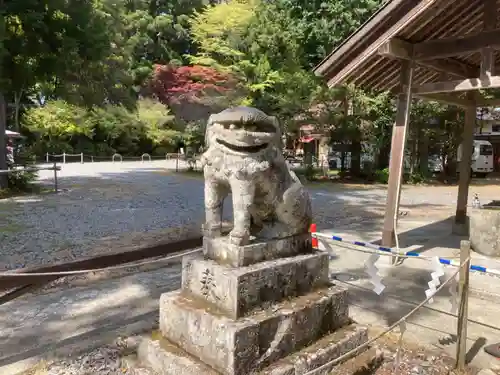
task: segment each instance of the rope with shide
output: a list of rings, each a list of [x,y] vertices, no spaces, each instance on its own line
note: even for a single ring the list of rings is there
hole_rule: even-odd
[[[403,323],[433,298],[433,294],[424,300],[408,313],[392,325],[363,344],[355,348],[335,359],[315,369],[304,374],[305,375],[314,375],[327,368],[332,367],[340,363],[349,359],[385,335],[389,333],[398,327]],[[436,294],[441,290],[456,277],[459,272],[466,268],[470,260],[470,255],[460,266],[456,272],[437,288]],[[458,339],[457,347],[462,345],[460,338],[464,336],[460,334],[458,335],[459,341]],[[460,356],[457,357],[457,367],[464,367],[460,363]],[[460,318],[459,321],[459,333],[463,328],[460,323]]]

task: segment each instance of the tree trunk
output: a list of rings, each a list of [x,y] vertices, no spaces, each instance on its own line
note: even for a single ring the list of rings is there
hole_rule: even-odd
[[[351,149],[351,172],[352,176],[359,176],[361,171],[361,150],[362,152],[361,142],[358,140],[352,142]]]
[[[20,127],[19,121],[20,107],[21,100],[23,92],[22,88],[19,92],[15,92],[14,95],[14,107],[15,105],[14,112],[14,129],[15,131],[19,131]]]
[[[6,125],[6,109],[5,100],[4,96],[2,92],[0,92],[0,170],[7,170],[6,157],[6,139],[5,135]],[[0,174],[0,188],[7,188],[7,175]]]
[[[377,159],[377,169],[382,170],[386,168],[388,168],[389,164],[390,146],[390,142],[389,144],[385,144],[380,148]]]
[[[414,167],[416,163],[416,140],[413,140],[413,139],[409,141],[410,145],[409,146],[410,155],[409,156],[409,173],[411,176],[414,172]]]
[[[421,174],[425,176],[428,175],[429,171],[429,137],[427,133],[423,131],[419,140],[419,170]]]

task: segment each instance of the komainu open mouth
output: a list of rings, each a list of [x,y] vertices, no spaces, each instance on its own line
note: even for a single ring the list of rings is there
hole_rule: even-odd
[[[237,152],[254,153],[258,152],[268,147],[268,143],[260,144],[261,145],[247,146],[237,146],[224,141],[220,139],[216,139],[217,143],[221,144],[229,149]]]

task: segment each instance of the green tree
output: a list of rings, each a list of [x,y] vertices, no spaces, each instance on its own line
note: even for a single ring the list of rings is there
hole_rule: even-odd
[[[151,99],[143,99],[138,102],[138,108],[137,115],[139,120],[145,125],[147,130],[146,133],[149,139],[151,139],[153,146],[161,148],[163,150],[167,151],[177,145],[182,137],[182,132],[173,126],[174,120],[174,116],[172,116],[166,106],[159,102]]]
[[[127,48],[128,39],[126,33],[126,11],[125,2],[117,2],[113,0],[96,0],[95,11],[99,16],[96,22],[107,44],[107,48],[103,50],[100,58],[81,60],[77,60],[74,64],[79,65],[77,69],[65,71],[65,74],[61,75],[51,82],[45,83],[45,88],[52,88],[51,97],[56,98],[63,98],[75,104],[91,107],[96,105],[101,107],[104,103],[122,105],[130,109],[134,108],[137,95],[133,72],[133,59]]]
[[[99,7],[97,0],[84,2],[76,1],[50,0],[41,1],[35,0],[25,0],[5,3],[5,11],[6,33],[3,43],[6,52],[1,62],[3,73],[2,78],[5,92],[12,93],[17,108],[23,95],[39,82],[52,82],[56,88],[64,80],[68,80],[73,77],[78,78],[78,82],[88,81],[88,68],[100,61],[109,53],[111,41],[104,14]],[[18,116],[16,115],[15,127],[18,125]]]
[[[23,121],[24,127],[40,139],[33,151],[39,155],[45,152],[56,153],[73,151],[70,144],[73,138],[79,135],[92,136],[92,129],[86,121],[86,111],[81,108],[60,100],[48,102],[44,107],[31,108],[25,115]]]
[[[92,64],[108,54],[110,46],[110,37],[104,21],[104,15],[99,9],[97,0],[92,1],[36,0],[4,1],[1,7],[2,23],[0,27],[1,54],[0,67],[0,108],[5,108],[5,98],[11,95],[16,103],[15,117],[15,128],[19,123],[19,104],[23,95],[34,87],[39,82],[49,82],[56,88],[70,73],[81,75]],[[0,133],[4,134],[5,124],[4,116],[0,116]],[[5,158],[0,156],[0,169],[5,169]],[[3,139],[0,138],[0,149],[4,149]]]
[[[196,10],[200,10],[210,2],[203,0],[130,0],[126,4],[123,35],[126,41],[125,48],[128,54],[132,57],[133,73],[136,85],[141,85],[151,74],[154,64],[168,64],[181,65],[186,62],[185,54],[195,54],[195,47],[191,40],[189,19]]]

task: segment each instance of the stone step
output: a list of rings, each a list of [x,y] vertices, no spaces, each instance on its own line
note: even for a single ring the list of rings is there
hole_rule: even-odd
[[[258,375],[303,375],[309,371],[316,369],[348,352],[353,348],[363,344],[367,339],[367,329],[352,324],[339,329],[307,347],[282,359],[259,372]],[[138,350],[138,357],[141,365],[146,366],[160,375],[191,375],[195,374],[212,375],[221,375],[221,373],[210,367],[164,338],[156,339],[146,338],[141,343]],[[328,366],[318,371],[314,375],[351,375],[356,368],[363,368],[363,366],[371,366],[377,356],[373,350],[369,350],[337,366]],[[353,372],[344,372],[348,370],[353,370]]]
[[[160,329],[163,337],[218,371],[225,375],[245,375],[258,370],[310,344],[349,322],[346,288],[334,285],[328,288],[321,289],[300,297],[274,304],[269,308],[257,311],[246,317],[235,321],[221,313],[217,307],[190,295],[178,291],[161,295],[160,301]]]
[[[304,348],[272,364],[260,372],[259,375],[304,375],[311,371],[315,370],[314,375],[325,375],[338,374],[335,371],[340,365],[333,364],[329,366],[329,362],[333,361],[343,355],[368,341],[368,331],[366,327],[362,327],[355,324],[350,324],[322,338],[311,345]],[[356,358],[366,353],[366,350],[361,352]]]
[[[159,375],[221,375],[208,366],[187,353],[164,338],[157,339],[145,338],[140,344],[137,351],[138,358],[141,365],[151,369]]]
[[[329,277],[328,273],[329,263],[328,253],[321,251],[315,251],[314,253],[258,263],[251,266],[234,268],[219,264],[200,255],[187,256],[183,258],[182,279],[182,290],[218,306],[227,316],[236,319],[242,317],[250,311],[267,303],[279,302],[285,298],[296,297],[310,292],[320,287],[324,287],[329,284]]]
[[[382,363],[384,359],[383,354],[377,347],[370,347],[370,348],[358,355],[332,368],[328,374],[329,375],[354,375],[352,374],[366,375],[373,374],[379,368]],[[321,371],[317,371],[319,375],[321,374]]]

